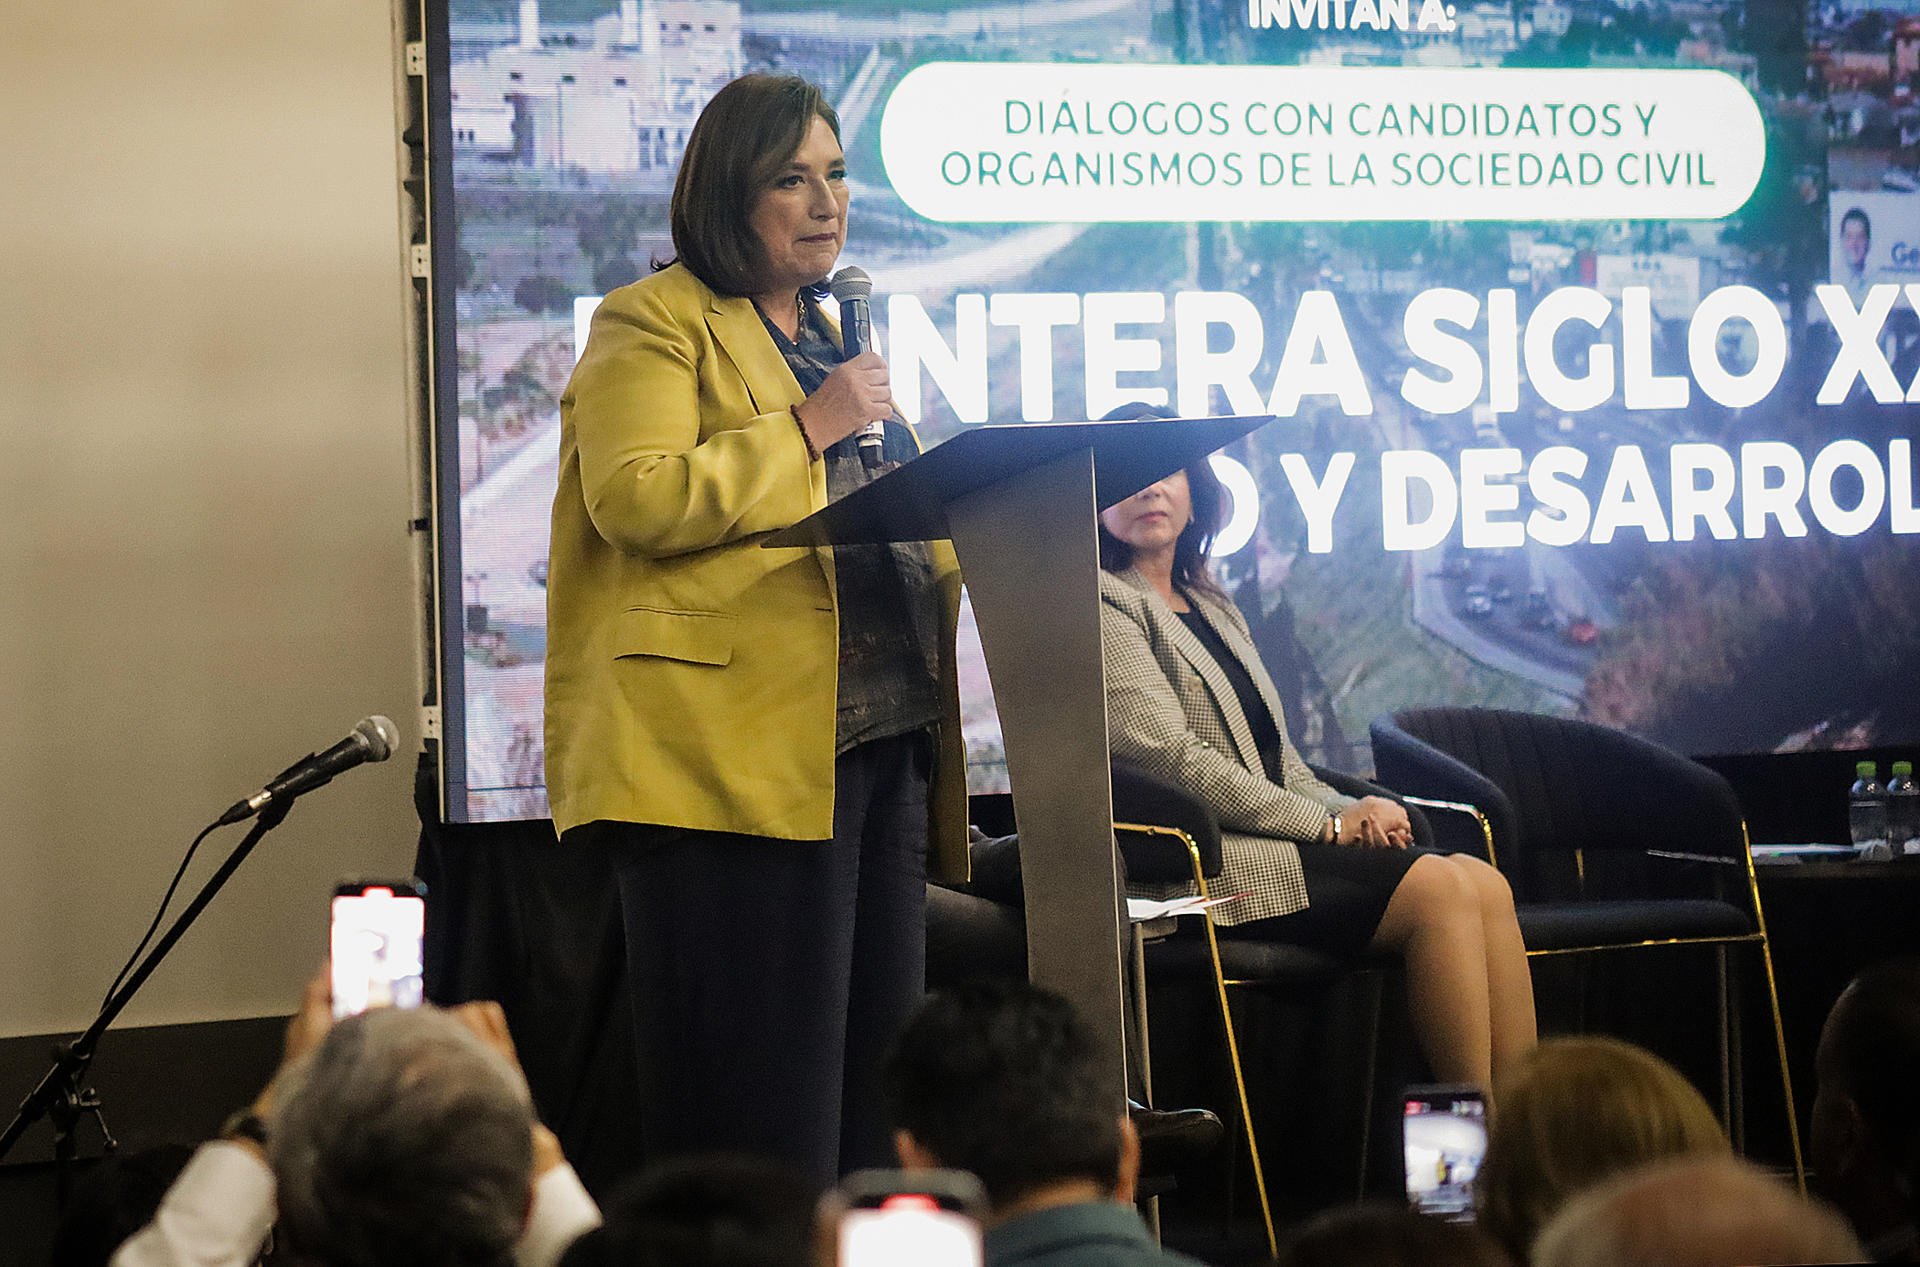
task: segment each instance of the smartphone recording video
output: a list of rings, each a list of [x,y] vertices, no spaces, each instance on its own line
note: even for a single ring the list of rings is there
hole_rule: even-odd
[[[1484,1097],[1476,1088],[1451,1086],[1408,1087],[1403,1099],[1403,1138],[1406,1193],[1413,1209],[1449,1222],[1471,1223],[1475,1217],[1473,1183],[1485,1154],[1487,1142]]]
[[[979,1267],[983,1260],[980,1217],[985,1196],[977,1180],[966,1172],[941,1170],[867,1170],[850,1175],[841,1187],[847,1205],[839,1226],[839,1267],[894,1267],[908,1262],[920,1267]]]
[[[342,883],[337,887],[332,901],[330,943],[333,1013],[336,1019],[377,1007],[417,1007],[423,999],[424,886],[413,880]]]

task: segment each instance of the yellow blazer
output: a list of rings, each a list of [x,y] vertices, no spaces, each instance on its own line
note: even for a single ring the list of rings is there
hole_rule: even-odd
[[[832,836],[838,635],[832,549],[760,547],[761,536],[790,525],[827,504],[824,464],[810,459],[790,407],[805,397],[748,298],[721,298],[678,264],[607,295],[593,319],[587,346],[562,397],[559,481],[552,515],[545,692],[546,779],[556,830],[595,820],[616,820],[802,840]],[[930,806],[930,870],[942,879],[966,874],[966,791],[954,648],[961,578],[951,544],[930,543],[942,614],[941,722]]]

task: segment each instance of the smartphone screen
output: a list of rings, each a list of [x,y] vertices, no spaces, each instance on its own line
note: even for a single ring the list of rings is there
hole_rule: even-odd
[[[984,1259],[978,1213],[985,1201],[973,1176],[951,1171],[863,1171],[849,1176],[842,1190],[848,1205],[840,1220],[838,1267],[894,1267],[907,1262],[919,1267],[980,1267]]]
[[[1404,1095],[1403,1126],[1406,1196],[1416,1210],[1451,1222],[1471,1222],[1474,1218],[1473,1183],[1484,1157],[1487,1141],[1484,1098],[1477,1089],[1466,1087],[1410,1087]]]
[[[330,943],[333,1013],[337,1019],[375,1007],[416,1007],[423,1001],[424,890],[414,881],[345,883],[337,887],[332,902]]]

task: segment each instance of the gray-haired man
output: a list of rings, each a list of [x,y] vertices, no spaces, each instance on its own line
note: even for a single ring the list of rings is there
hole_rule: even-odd
[[[387,1264],[549,1267],[576,1235],[599,1222],[598,1211],[566,1162],[552,1133],[538,1123],[498,1005],[470,1004],[453,1011],[380,1009],[331,1025],[325,977],[310,985],[301,1011],[289,1025],[286,1061],[253,1108],[231,1119],[223,1139],[201,1147],[166,1197],[154,1221],[119,1249],[114,1267],[244,1267],[254,1261],[278,1212],[278,1235],[301,1260],[331,1267],[383,1267]]]

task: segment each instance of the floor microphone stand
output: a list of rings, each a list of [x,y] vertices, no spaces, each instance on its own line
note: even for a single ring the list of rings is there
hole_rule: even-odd
[[[52,1066],[35,1089],[25,1097],[0,1139],[0,1160],[28,1128],[43,1115],[51,1119],[54,1130],[54,1151],[60,1200],[64,1206],[71,1182],[71,1167],[76,1151],[74,1133],[81,1115],[91,1113],[99,1120],[110,1152],[116,1143],[106,1129],[98,1092],[81,1088],[100,1038],[176,943],[267,832],[279,825],[292,805],[292,798],[270,801],[256,819],[251,829],[124,981],[108,998],[96,1018],[79,1038],[56,1045]]]

